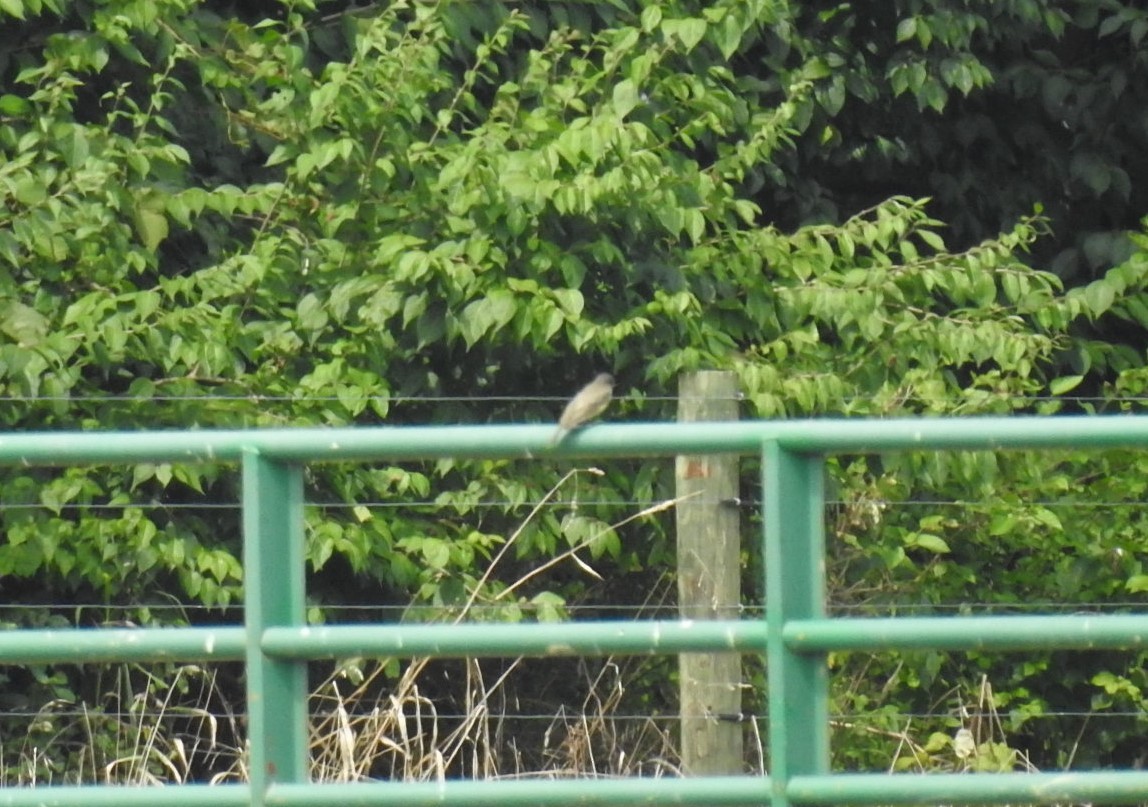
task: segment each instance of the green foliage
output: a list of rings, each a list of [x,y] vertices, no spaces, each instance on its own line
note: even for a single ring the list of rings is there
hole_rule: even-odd
[[[1141,454],[1122,450],[999,454],[980,453],[910,456],[876,465],[857,460],[843,471],[865,485],[854,483],[834,515],[831,584],[841,606],[863,613],[917,615],[1107,611],[1144,608],[1144,476],[1148,469]],[[983,678],[994,685],[991,706],[1007,714],[1003,728],[1010,744],[1046,766],[1132,765],[1125,732],[1136,730],[1123,714],[1142,708],[1135,672],[1145,664],[1144,653],[1034,653],[1010,655],[974,652],[964,655],[929,653],[842,660],[838,665],[843,685],[838,708],[867,711],[897,704],[891,711],[953,715],[933,722],[952,725],[967,711],[951,694],[938,704],[935,693],[967,691]],[[855,683],[860,676],[887,682],[878,697]],[[867,765],[888,757],[889,745],[875,744]],[[1087,719],[1057,717],[1060,710],[1090,713]],[[1079,740],[1066,746],[1066,734]]]
[[[944,0],[899,0],[836,5],[798,4],[787,27],[764,36],[752,56],[781,73],[820,64],[814,88],[796,119],[802,122],[795,153],[756,174],[757,199],[765,209],[779,210],[786,224],[842,219],[854,210],[896,193],[936,198],[935,213],[950,225],[958,248],[982,240],[1039,203],[1047,210],[1055,233],[1036,248],[1037,261],[1064,278],[1089,279],[1131,254],[1122,230],[1133,229],[1145,209],[1144,119],[1131,111],[1145,108],[1145,68],[1142,45],[1148,19],[1136,4],[1091,0],[1067,5],[1049,0],[957,3]]]
[[[1056,181],[1103,203],[1135,200],[1124,139],[1105,140],[1089,116],[1114,96],[1140,93],[1137,63],[1104,74],[1064,69],[1069,52],[1005,60],[1012,47],[1078,29],[1139,43],[1143,18],[1118,6],[1081,4],[1074,16],[1045,3],[786,6],[766,2],[559,4],[521,10],[501,3],[406,3],[352,10],[285,3],[265,19],[222,19],[202,4],[0,1],[0,391],[5,429],[191,427],[553,419],[531,396],[563,394],[602,368],[613,371],[630,402],[621,417],[667,415],[643,397],[669,390],[679,372],[706,366],[738,371],[751,417],[1028,412],[1030,396],[1143,385],[1143,353],[1102,337],[1112,322],[1145,328],[1146,236],[1089,240],[1095,280],[1066,292],[1058,275],[1029,265],[1068,204],[1043,192]],[[552,468],[508,462],[436,463],[371,468],[317,467],[308,474],[307,552],[316,606],[349,596],[459,608],[479,598],[504,618],[558,618],[565,597],[630,597],[670,554],[663,520],[626,524],[601,501],[652,501],[669,495],[663,469],[635,461],[586,482],[579,507],[526,514],[554,485]],[[1141,471],[1134,458],[953,456],[845,458],[834,469],[842,494],[834,586],[846,598],[877,588],[880,606],[909,594],[928,605],[989,596],[1043,598],[1070,587],[1082,600],[1139,593],[1146,585],[1133,547],[1113,556],[1137,524],[1101,526],[1046,506],[1102,472],[1122,481]],[[211,606],[225,606],[241,594],[236,511],[165,508],[164,503],[235,502],[238,483],[232,468],[167,466],[4,474],[0,574],[61,596],[145,603],[168,591]],[[915,659],[890,697],[968,676],[934,658]],[[1027,185],[998,188],[997,175],[1022,146],[1050,165]],[[1055,124],[1012,127],[1007,90],[1056,112]],[[999,668],[1001,697],[1019,701],[1045,668]],[[872,502],[975,502],[965,517],[904,507],[889,515]],[[571,576],[522,579],[541,562],[574,550]],[[595,580],[577,564],[616,568],[615,587]],[[1080,678],[1075,691],[1095,692],[1116,679]],[[1082,131],[1070,149],[1056,127],[1064,120]],[[482,574],[510,546],[499,576]],[[1009,107],[998,122],[977,104]]]

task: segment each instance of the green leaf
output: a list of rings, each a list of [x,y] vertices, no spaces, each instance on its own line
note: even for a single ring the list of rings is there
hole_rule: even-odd
[[[937,554],[945,554],[951,551],[947,542],[939,536],[926,533],[918,533],[913,543],[917,546]]]
[[[1085,302],[1093,318],[1098,317],[1108,311],[1112,306],[1116,298],[1115,290],[1111,285],[1103,280],[1097,280],[1085,287],[1083,293]]]
[[[299,327],[307,331],[319,331],[326,327],[329,320],[327,313],[320,299],[313,292],[302,296],[296,305],[297,321]]]
[[[401,232],[386,235],[379,239],[374,250],[373,259],[380,264],[388,264],[400,256],[410,252],[426,243],[422,238]]]
[[[826,78],[833,74],[832,68],[824,58],[816,57],[807,62],[804,67],[804,74],[807,79],[814,80]]]
[[[1007,513],[995,513],[991,521],[989,528],[989,534],[993,536],[998,536],[1005,535],[1011,532],[1016,528],[1018,521],[1014,513],[1009,512]]]
[[[1148,33],[1148,18],[1140,17],[1132,22],[1129,31],[1129,38],[1134,47],[1139,47],[1142,41]]]
[[[1111,186],[1112,176],[1107,162],[1100,155],[1090,152],[1080,152],[1073,156],[1069,166],[1071,176],[1088,187],[1096,196],[1100,196]]]
[[[1148,575],[1134,575],[1129,577],[1125,584],[1125,588],[1132,593],[1138,593],[1148,591]]]
[[[40,344],[48,334],[49,328],[49,321],[35,309],[14,300],[0,302],[0,331],[9,337],[22,347],[32,347]]]
[[[1084,375],[1074,375],[1072,376],[1063,376],[1052,380],[1049,384],[1049,389],[1051,394],[1057,396],[1062,395],[1075,388],[1083,381]]]
[[[156,466],[149,463],[135,465],[133,469],[133,476],[131,484],[133,490],[156,476]]]
[[[923,242],[937,252],[944,252],[946,248],[945,244],[941,236],[934,232],[927,230],[920,230],[917,234]]]
[[[48,198],[48,189],[42,181],[34,174],[27,174],[17,179],[13,195],[18,202],[29,207],[34,207],[43,203]]]
[[[898,23],[896,31],[896,42],[900,43],[911,39],[916,35],[917,27],[917,22],[915,18],[910,17],[902,20]]]
[[[639,95],[637,87],[631,79],[624,79],[615,86],[613,92],[612,103],[615,113],[619,119],[623,118],[636,107],[639,101]]]
[[[463,311],[459,319],[461,333],[468,346],[473,346],[484,337],[502,328],[512,320],[517,310],[516,298],[512,292],[503,289],[493,291],[483,298],[473,301]]]
[[[692,243],[696,245],[700,243],[705,231],[705,218],[701,211],[697,209],[687,209],[682,211],[684,225]]]
[[[67,127],[57,127],[57,142],[60,152],[68,166],[74,169],[80,167],[87,159],[90,153],[90,148],[88,139],[82,127],[78,126],[69,126]]]
[[[444,569],[449,565],[451,552],[449,544],[442,540],[430,538],[426,538],[421,542],[420,549],[423,557],[429,568],[439,570]]]
[[[714,38],[723,57],[728,60],[732,58],[741,45],[743,34],[743,25],[735,14],[727,14],[716,27]]]
[[[919,106],[922,110],[927,107],[931,108],[938,113],[943,112],[947,102],[948,94],[943,85],[933,78],[929,78],[923,85],[917,94],[918,102]]]
[[[536,607],[536,618],[538,622],[554,623],[564,621],[565,617],[564,613],[565,601],[562,597],[552,592],[541,592],[533,597],[530,602]]]
[[[579,318],[583,312],[585,305],[585,299],[581,292],[576,289],[556,288],[551,291],[561,310],[572,318]]]
[[[1119,30],[1124,25],[1124,20],[1122,16],[1118,14],[1114,14],[1105,18],[1098,27],[1097,32],[1097,36],[1102,37],[1108,36]]]
[[[503,289],[497,289],[488,293],[486,300],[488,307],[488,313],[494,330],[498,330],[512,321],[517,311],[517,299],[513,292]]]
[[[650,5],[643,9],[640,19],[640,24],[643,31],[647,33],[651,32],[657,28],[661,21],[663,16],[660,6],[656,5]]]
[[[686,52],[692,51],[705,36],[707,24],[702,18],[685,18],[683,19],[671,19],[662,21],[662,30],[668,36],[676,38],[683,44]]]
[[[31,108],[31,104],[24,98],[14,95],[8,94],[0,95],[0,114],[9,115],[15,117],[27,115]]]
[[[271,153],[268,157],[264,164],[268,167],[275,166],[293,158],[297,155],[297,145],[282,143],[275,146]]]
[[[135,212],[135,223],[138,236],[146,249],[154,254],[158,247],[167,237],[169,233],[169,227],[166,216],[150,202],[149,203],[137,205]]]
[[[423,315],[427,307],[427,298],[426,294],[417,294],[411,296],[406,299],[403,305],[403,326],[405,327]]]

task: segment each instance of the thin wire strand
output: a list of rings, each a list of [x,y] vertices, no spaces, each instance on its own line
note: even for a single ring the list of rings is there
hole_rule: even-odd
[[[53,708],[41,711],[0,710],[0,720],[20,721],[41,719],[46,716],[80,719],[108,718],[129,721],[147,718],[158,720],[200,720],[209,715],[222,719],[234,717],[237,713],[198,709],[192,714],[142,708],[125,711],[108,711],[60,709]],[[843,713],[830,714],[830,720],[837,722],[870,723],[909,719],[920,720],[970,720],[991,718],[995,715],[1008,715],[1010,711],[984,712],[969,711],[959,716],[955,709],[943,712]],[[1148,714],[1142,711],[1107,711],[1055,710],[1039,714],[1025,715],[1026,719],[1148,719]],[[633,722],[654,721],[672,723],[690,715],[672,714],[615,714],[603,718],[619,722]],[[556,715],[544,713],[504,713],[499,714],[499,720],[534,721],[554,721]],[[325,718],[338,714],[338,710],[317,708],[309,711],[312,718]],[[436,712],[437,718],[460,721],[473,717],[465,714]],[[743,713],[744,717],[756,720],[767,720],[768,716]],[[349,716],[354,717],[367,713],[348,711]],[[704,714],[693,717],[710,717]]]
[[[128,395],[24,396],[12,395],[0,396],[0,402],[13,403],[46,402],[98,402],[161,403],[195,401],[237,401],[259,403],[298,402],[338,402],[344,400],[337,395],[268,395],[254,393],[246,394],[162,395],[150,396]],[[358,396],[357,401],[383,402],[391,404],[426,403],[518,403],[523,402],[560,403],[569,399],[568,395],[399,395]],[[720,398],[709,396],[616,396],[613,401],[664,402],[695,399],[737,401],[744,400],[746,396],[739,394]]]
[[[1019,603],[981,601],[945,603],[893,602],[874,603],[827,603],[829,615],[844,614],[874,616],[885,614],[956,612],[970,616],[1007,613],[1062,612],[1085,614],[1117,613],[1145,608],[1145,601],[1077,602],[1051,601],[1034,601]],[[7,602],[0,604],[0,612],[94,611],[131,613],[145,610],[153,612],[230,612],[238,615],[244,611],[243,603],[215,606],[196,604],[185,605],[162,603],[120,604],[60,602],[23,604]],[[323,603],[319,608],[332,613],[383,614],[402,616],[413,611],[455,617],[460,609],[452,606],[413,603],[409,605]],[[587,613],[600,616],[605,613],[649,615],[647,621],[677,617],[677,605],[672,603],[659,606],[644,604],[604,604],[581,603],[562,606],[562,610],[570,614]],[[765,606],[759,603],[745,603],[720,608],[717,612],[751,619],[765,617]],[[506,603],[475,603],[470,611],[499,613],[507,608]],[[515,606],[527,610],[541,606],[519,603]],[[323,624],[339,624],[336,620]]]
[[[537,500],[495,500],[448,502],[429,500],[405,501],[365,501],[361,502],[317,501],[303,502],[306,508],[336,510],[368,509],[477,508],[525,508],[538,506],[560,508],[569,508],[572,502],[559,500],[544,502]],[[41,510],[63,511],[86,510],[158,509],[167,510],[222,510],[239,511],[243,506],[237,502],[169,502],[153,500],[118,503],[105,502],[46,504],[33,502],[0,503],[0,511]],[[925,507],[975,508],[1000,506],[1000,501],[976,501],[858,499],[854,500],[827,500],[826,507],[878,507],[886,509]],[[1148,508],[1148,501],[1122,501],[1114,500],[1092,501],[1024,500],[1012,503],[1018,507],[1071,508],[1087,509],[1110,508]],[[602,499],[598,500],[579,500],[578,507],[605,507],[645,509],[660,504],[665,500],[635,500]],[[716,500],[694,499],[690,504],[707,505],[736,505],[749,511],[762,507],[761,500],[750,498]]]
[[[336,395],[292,395],[250,393],[246,394],[202,394],[145,396],[126,394],[95,394],[43,396],[0,395],[0,403],[62,402],[89,403],[97,402],[160,403],[199,401],[237,401],[257,403],[299,402],[338,402],[343,399]],[[568,400],[568,395],[375,395],[359,397],[356,401],[383,402],[391,404],[424,403],[559,403]],[[1070,396],[1003,394],[987,394],[983,400],[996,402],[1013,401],[1038,403],[1053,402],[1080,404],[1148,403],[1148,396],[1129,395],[1115,396]],[[616,402],[672,402],[697,399],[731,401],[746,401],[748,396],[740,392],[731,396],[621,395],[615,397]],[[898,402],[967,404],[977,402],[963,396],[910,396],[895,396]],[[845,404],[872,402],[887,403],[891,395],[846,395],[839,400]]]

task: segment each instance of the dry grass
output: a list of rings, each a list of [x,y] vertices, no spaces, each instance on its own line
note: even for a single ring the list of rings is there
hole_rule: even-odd
[[[670,733],[652,719],[620,723],[615,717],[638,661],[633,659],[571,660],[579,685],[564,681],[565,692],[581,691],[581,704],[553,706],[539,747],[522,748],[505,706],[515,698],[521,678],[531,676],[531,659],[505,661],[493,678],[478,660],[466,660],[464,680],[452,688],[451,710],[459,714],[442,715],[443,701],[428,694],[429,659],[410,659],[401,669],[393,658],[350,664],[331,673],[310,697],[312,779],[323,783],[373,779],[428,781],[459,775],[476,778],[677,775],[679,758]],[[90,689],[103,693],[101,708],[76,708],[71,700],[53,701],[24,723],[24,731],[5,730],[0,737],[0,784],[11,786],[92,783],[138,784],[247,781],[244,721],[229,706],[226,689],[213,673],[195,665],[167,665],[159,672],[136,665],[108,667],[116,677],[113,687],[100,680]],[[493,587],[500,565],[524,530],[561,489],[582,474],[601,474],[594,468],[574,470],[561,479],[502,546],[451,621],[467,621],[474,606],[504,604],[521,586],[561,564],[570,564],[582,574],[598,575],[579,555],[601,536],[593,535],[505,584]],[[609,530],[674,507],[671,499],[630,515]]]

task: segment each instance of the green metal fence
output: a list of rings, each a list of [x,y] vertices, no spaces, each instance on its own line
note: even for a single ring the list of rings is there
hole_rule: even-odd
[[[304,624],[303,465],[316,462],[454,458],[516,458],[558,455],[546,446],[553,427],[539,426],[12,434],[0,436],[0,465],[60,465],[70,464],[240,462],[243,469],[245,624],[242,628],[23,630],[0,633],[0,664],[115,661],[245,661],[251,781],[245,785],[146,787],[54,787],[0,789],[0,806],[69,805],[129,807],[133,805],[457,805],[771,804],[1034,803],[1148,803],[1148,770],[1032,774],[848,774],[829,771],[827,651],[1138,648],[1148,645],[1148,615],[827,619],[824,602],[823,461],[826,454],[922,450],[1148,447],[1148,417],[996,418],[600,425],[585,430],[562,445],[563,457],[604,458],[706,453],[758,454],[763,458],[766,617],[764,621],[664,622],[599,622],[562,625],[402,625],[308,627]],[[306,661],[348,656],[475,656],[668,653],[734,651],[766,655],[768,672],[770,776],[694,778],[320,784],[307,782]]]

